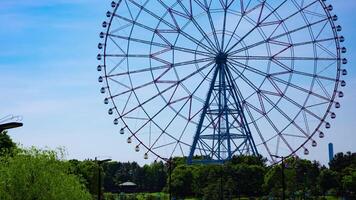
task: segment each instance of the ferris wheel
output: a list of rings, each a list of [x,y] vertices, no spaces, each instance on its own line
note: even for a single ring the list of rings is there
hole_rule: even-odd
[[[152,0],[120,0],[111,3],[112,9],[106,13],[107,20],[102,23],[104,31],[100,33],[101,41],[98,46],[101,52],[96,57],[102,63],[96,68],[101,74],[98,81],[104,84],[100,91],[105,95],[104,103],[109,105],[108,114],[113,115],[113,123],[118,126],[121,133],[136,152],[141,152],[145,159],[167,159],[176,156],[186,156],[189,162],[220,163],[230,159],[235,155],[262,155],[272,163],[278,162],[278,157],[294,156],[300,153],[309,154],[309,149],[317,146],[317,138],[323,138],[326,130],[331,127],[331,120],[337,117],[333,109],[340,108],[339,99],[345,95],[339,88],[347,85],[342,78],[348,71],[342,67],[347,63],[347,59],[341,56],[347,51],[341,44],[345,38],[338,34],[343,28],[336,24],[338,17],[332,14],[333,7],[322,0],[178,0],[174,1]]]

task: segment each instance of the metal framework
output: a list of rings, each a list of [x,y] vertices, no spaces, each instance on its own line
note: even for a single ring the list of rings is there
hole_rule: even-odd
[[[203,159],[199,159],[197,162],[210,163],[208,162],[218,163],[230,160],[235,153],[258,155],[258,152],[254,141],[252,137],[250,129],[244,114],[242,105],[237,94],[237,87],[236,87],[227,63],[228,55],[221,52],[216,56],[215,61],[216,65],[214,71],[203,109],[200,118],[188,158],[188,163],[193,163],[195,150],[197,149],[197,143],[200,143],[200,146],[205,146],[207,150],[204,153]],[[216,124],[212,130],[203,127],[204,120],[209,120],[209,116],[213,119],[210,123]],[[232,149],[232,143],[233,143],[237,146]],[[215,100],[217,100],[217,105],[213,105]],[[231,123],[232,121],[236,123]]]
[[[337,100],[345,95],[338,88],[347,84],[341,78],[348,73],[342,66],[348,62],[341,55],[347,51],[341,44],[345,37],[337,35],[343,28],[335,24],[337,16],[331,14],[333,7],[320,0],[178,0],[174,1],[152,0],[119,0],[111,4],[113,10],[106,13],[108,20],[101,23],[105,30],[99,34],[102,40],[97,47],[102,50],[96,57],[103,62],[96,68],[102,73],[98,80],[104,84],[100,91],[107,95],[103,102],[110,105],[108,113],[115,116],[114,125],[120,125],[120,134],[128,134],[127,142],[136,144],[135,151],[144,150],[144,158],[152,157],[166,160],[174,156],[188,156],[188,162],[223,162],[235,155],[245,154],[266,156],[271,163],[279,162],[274,155],[286,157],[294,154],[301,149],[308,155],[308,146],[317,147],[315,136],[324,137],[324,131],[330,127],[329,118],[334,119],[336,115],[331,107],[339,108],[340,104]]]

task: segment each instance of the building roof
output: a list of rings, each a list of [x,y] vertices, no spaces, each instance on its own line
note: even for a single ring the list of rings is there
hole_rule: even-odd
[[[118,186],[136,186],[136,184],[132,182],[125,182],[123,183],[122,183]]]

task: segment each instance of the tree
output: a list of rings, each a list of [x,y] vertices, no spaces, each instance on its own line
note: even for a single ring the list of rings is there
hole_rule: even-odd
[[[98,193],[98,165],[92,160],[76,161],[78,160],[70,160],[69,162],[71,165],[71,173],[75,175],[79,178],[80,182],[84,184],[89,192],[93,195],[97,195]]]
[[[71,168],[69,162],[61,160],[62,157],[59,152],[35,149],[34,147],[28,150],[19,150],[12,156],[5,156],[0,159],[0,199],[5,200],[11,200],[15,199],[28,200],[36,199],[41,200],[49,199],[54,200],[69,200],[73,199],[80,200],[88,200],[92,198],[86,190],[83,184],[81,184],[77,176],[70,174]]]
[[[118,162],[114,161],[110,162],[107,162],[103,163],[104,181],[103,180],[104,191],[107,192],[112,192],[110,193],[118,192],[118,186],[113,177],[115,177],[115,173],[119,170],[120,166],[120,165]]]
[[[171,188],[172,193],[177,197],[185,197],[190,196],[193,194],[192,189],[193,178],[192,171],[191,167],[186,165],[179,165],[174,169],[172,173]]]
[[[263,157],[260,155],[256,156],[246,155],[241,155],[237,156],[233,156],[231,160],[228,162],[234,164],[234,165],[238,164],[255,165],[263,167],[267,166],[266,165],[267,159]]]
[[[354,170],[348,175],[346,175],[342,178],[342,182],[343,188],[347,195],[348,196],[351,198],[356,198],[356,169],[352,169]]]
[[[3,156],[7,154],[12,152],[16,147],[16,145],[9,136],[8,136],[6,131],[4,131],[0,133],[0,156]]]
[[[331,170],[333,170],[337,172],[342,172],[342,170],[350,166],[356,168],[356,153],[347,152],[346,154],[342,153],[337,153],[334,157],[330,162],[329,165]]]
[[[317,184],[316,185],[320,171],[320,164],[317,162],[312,162],[308,160],[304,160],[295,158],[290,158],[284,161],[285,166],[284,171],[286,190],[286,195],[293,198],[299,193],[302,193],[302,198],[304,199],[309,198],[306,196],[317,196],[319,192]],[[265,191],[270,193],[270,195],[275,196],[281,196],[282,181],[282,177],[281,165],[276,165],[270,169],[267,173],[265,177],[265,181],[264,185]]]
[[[239,195],[252,196],[262,196],[263,190],[262,191],[262,186],[264,182],[264,179],[265,171],[263,167],[256,165],[238,164],[240,165],[237,165],[233,166],[232,176],[234,179],[236,183],[237,187],[237,192]]]
[[[319,176],[318,181],[319,186],[323,195],[325,196],[327,191],[328,191],[331,189],[340,187],[339,186],[338,176],[337,172],[331,171],[333,170],[328,169],[324,168],[326,169],[322,169]]]

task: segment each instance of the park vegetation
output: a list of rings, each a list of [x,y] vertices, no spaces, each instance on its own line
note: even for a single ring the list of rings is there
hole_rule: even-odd
[[[69,199],[82,200],[95,199],[101,190],[106,199],[116,199],[125,189],[119,186],[123,182],[130,181],[136,183],[135,195],[131,195],[131,199],[157,199],[154,194],[169,193],[169,172],[171,172],[171,192],[178,200],[183,198],[217,200],[222,194],[225,199],[235,199],[241,197],[252,197],[264,199],[272,198],[277,200],[282,194],[282,177],[281,164],[267,165],[265,157],[237,156],[228,162],[218,165],[203,165],[199,164],[191,165],[186,165],[186,158],[173,158],[170,166],[161,161],[155,162],[141,166],[134,162],[123,162],[111,161],[100,165],[94,160],[65,160],[63,151],[40,150],[35,148],[23,149],[14,144],[7,134],[3,132],[0,136],[0,200],[10,200],[35,199],[44,200]],[[284,175],[285,173],[286,196],[291,199],[307,199],[322,198],[326,196],[343,197],[350,199],[356,199],[356,153],[347,152],[346,154],[338,153],[330,163],[328,167],[321,165],[317,162],[296,158],[288,158],[285,162]],[[102,171],[102,188],[98,184],[98,171]]]

